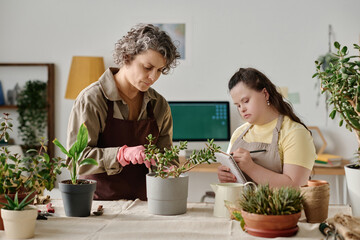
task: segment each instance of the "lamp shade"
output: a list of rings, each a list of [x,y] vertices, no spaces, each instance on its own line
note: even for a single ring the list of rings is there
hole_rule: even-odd
[[[76,56],[73,56],[69,75],[66,89],[65,98],[70,99],[75,99],[82,90],[89,85],[94,82],[98,80],[99,78],[105,71],[103,57]]]

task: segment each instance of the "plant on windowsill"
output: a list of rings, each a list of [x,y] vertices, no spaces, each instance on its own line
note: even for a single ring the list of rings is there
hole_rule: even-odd
[[[5,196],[7,203],[0,203],[0,204],[5,206],[1,210],[1,215],[3,219],[5,228],[5,234],[7,238],[12,239],[22,239],[31,238],[34,236],[36,221],[38,213],[37,208],[28,205],[33,202],[34,198],[28,200],[32,195],[33,192],[31,192],[21,201],[19,201],[18,192],[16,192],[14,199],[10,198],[6,193]]]
[[[359,194],[358,182],[360,182],[360,132],[360,55],[348,56],[349,52],[346,46],[340,47],[342,46],[337,42],[333,43],[337,52],[332,54],[336,60],[330,63],[328,68],[324,71],[322,68],[323,62],[315,61],[316,67],[316,72],[313,76],[313,78],[318,77],[321,82],[321,87],[322,93],[329,93],[329,103],[334,107],[329,116],[333,120],[337,114],[340,115],[339,126],[345,125],[348,130],[355,133],[358,141],[358,147],[356,155],[356,162],[345,166],[345,170],[346,176],[353,213],[356,216],[360,216],[360,207],[358,203],[360,201]],[[360,50],[360,46],[354,43],[354,48],[358,51]]]
[[[60,142],[56,139],[52,142],[57,146],[58,146],[63,153],[68,157],[69,161],[67,161],[70,173],[71,179],[69,180],[65,180],[59,183],[59,188],[61,192],[64,205],[65,212],[67,216],[80,217],[86,217],[90,215],[91,208],[93,196],[96,188],[96,181],[92,180],[80,179],[77,178],[77,167],[83,165],[91,164],[94,165],[98,165],[97,160],[90,158],[86,158],[81,160],[83,153],[88,144],[88,131],[86,125],[83,123],[80,127],[76,140],[69,150],[66,150]]]
[[[145,161],[155,162],[151,173],[147,174],[146,181],[148,204],[148,208],[150,213],[161,215],[171,215],[182,214],[186,212],[188,189],[188,176],[184,174],[200,164],[205,163],[210,164],[210,161],[217,162],[214,153],[219,151],[220,147],[214,144],[213,140],[208,140],[207,148],[198,151],[194,151],[184,163],[180,164],[179,161],[179,151],[187,149],[187,142],[180,142],[180,146],[173,146],[169,149],[165,149],[162,151],[153,144],[154,138],[150,133],[147,138],[149,143],[144,145],[146,157]]]
[[[18,154],[12,154],[6,145],[0,148],[0,202],[5,202],[6,200],[4,196],[5,194],[12,198],[14,198],[15,193],[18,193],[19,199],[22,199],[32,191],[34,196],[36,193],[40,193],[44,188],[50,191],[54,188],[57,175],[61,173],[61,169],[65,166],[64,162],[59,158],[50,159],[49,155],[46,152],[46,147],[43,142],[40,142],[40,146],[39,150],[29,150],[37,153],[32,155],[33,156],[24,157]],[[7,142],[10,137],[9,131],[12,131],[12,120],[7,113],[4,113],[0,127],[0,140]],[[0,214],[0,230],[4,229]]]
[[[288,237],[294,235],[298,230],[297,223],[300,217],[302,208],[302,202],[304,198],[299,189],[290,187],[272,188],[268,185],[258,185],[258,188],[245,187],[238,203],[241,209],[233,212],[234,217],[241,222],[242,228],[246,230],[249,234],[260,237]]]

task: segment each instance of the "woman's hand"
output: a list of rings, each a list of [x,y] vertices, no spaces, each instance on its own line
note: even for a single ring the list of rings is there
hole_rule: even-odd
[[[217,173],[218,173],[218,178],[221,183],[232,182],[236,182],[236,177],[231,173],[229,168],[223,165],[219,165]]]
[[[234,159],[240,168],[243,172],[248,173],[250,170],[254,165],[254,163],[250,155],[250,153],[248,150],[241,148],[237,148],[232,154]]]

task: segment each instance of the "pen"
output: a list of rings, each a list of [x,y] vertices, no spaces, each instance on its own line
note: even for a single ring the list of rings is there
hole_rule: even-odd
[[[260,150],[255,150],[249,152],[251,153],[264,152],[266,151],[266,149],[262,149]]]

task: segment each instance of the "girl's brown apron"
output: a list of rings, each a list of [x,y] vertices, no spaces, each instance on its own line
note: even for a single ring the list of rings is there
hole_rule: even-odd
[[[249,143],[244,140],[243,141],[243,137],[248,131],[252,125],[247,128],[239,137],[234,143],[232,147],[230,152],[234,151],[240,147],[249,151],[257,150],[266,149],[266,152],[252,153],[251,156],[253,160],[256,164],[260,165],[267,169],[271,170],[278,173],[282,173],[283,169],[282,164],[279,153],[278,147],[278,143],[279,135],[281,127],[283,120],[283,115],[280,115],[277,121],[276,127],[274,128],[273,133],[272,141],[270,144],[259,142],[255,142]],[[251,178],[244,173],[244,174],[248,181],[253,181]]]
[[[99,135],[97,147],[101,148],[112,147],[117,147],[125,145],[129,147],[146,144],[147,142],[146,138],[150,133],[157,138],[155,138],[155,144],[159,135],[159,131],[156,120],[153,113],[153,109],[150,101],[147,105],[147,112],[148,118],[138,121],[117,119],[113,117],[114,110],[113,109],[114,104],[113,101],[107,101],[108,109],[104,132]],[[146,195],[146,175],[149,171],[144,164],[134,164],[131,163],[124,167],[120,173],[113,175],[108,175],[104,173],[82,176],[82,178],[97,180],[96,190],[94,195],[94,199],[99,200],[113,200],[126,199],[133,200],[137,198],[143,200],[147,200]]]

